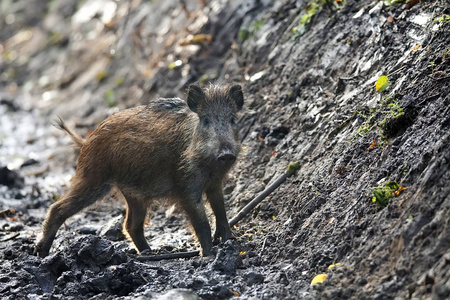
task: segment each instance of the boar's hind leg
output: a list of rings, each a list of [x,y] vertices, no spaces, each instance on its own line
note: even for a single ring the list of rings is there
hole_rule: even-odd
[[[194,197],[187,197],[181,201],[181,205],[186,212],[191,223],[198,238],[202,248],[202,256],[210,256],[211,254],[212,242],[210,225],[208,219],[206,215],[205,209],[202,201],[201,194]]]
[[[216,223],[216,230],[214,236],[215,241],[219,241],[220,237],[224,242],[233,236],[232,235],[228,222],[224,205],[224,200],[222,190],[220,186],[216,186],[218,187],[213,187],[207,190],[206,193],[207,197],[215,215]]]
[[[36,245],[35,248],[35,253],[41,257],[47,256],[53,241],[59,228],[65,221],[65,220],[93,203],[108,193],[112,187],[110,184],[94,185],[90,182],[86,180],[77,180],[74,177],[74,181],[67,193],[59,200],[51,205],[43,225],[43,233],[42,237]]]
[[[134,196],[133,193],[125,190],[121,190],[126,200],[127,204],[126,215],[123,226],[123,230],[125,235],[129,235],[139,252],[150,248],[144,236],[144,224],[147,213],[147,205],[145,200]]]

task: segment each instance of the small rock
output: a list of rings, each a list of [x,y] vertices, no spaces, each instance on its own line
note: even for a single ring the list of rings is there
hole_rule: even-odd
[[[248,286],[250,286],[254,284],[260,284],[264,282],[264,277],[262,274],[254,272],[250,272],[246,277],[246,282]]]
[[[24,186],[24,178],[21,176],[15,171],[9,170],[6,166],[0,168],[0,184],[8,186],[10,188],[23,188]]]
[[[201,299],[191,290],[187,289],[175,289],[168,291],[168,292],[157,297],[156,296],[156,300],[197,300]]]

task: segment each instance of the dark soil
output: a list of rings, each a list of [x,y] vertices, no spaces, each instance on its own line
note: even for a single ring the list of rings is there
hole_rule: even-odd
[[[0,294],[2,299],[221,299],[235,297],[246,299],[450,299],[450,47],[450,8],[446,0],[388,4],[389,1],[208,1],[203,7],[200,1],[19,0],[0,3]],[[68,220],[58,233],[49,256],[43,259],[33,256],[33,249],[48,207],[63,195],[75,171],[76,157],[69,145],[71,140],[51,125],[59,115],[85,137],[109,114],[162,97],[184,97],[188,85],[197,81],[200,85],[242,82],[246,97],[245,110],[240,119],[243,154],[224,185],[229,219],[284,172],[290,162],[300,162],[300,169],[233,229],[235,238],[214,247],[214,257],[156,261],[143,261],[120,231],[125,209],[119,195],[112,195]],[[197,250],[199,246],[186,226],[185,218],[178,210],[159,205],[155,207],[144,230],[153,250],[149,255]],[[385,207],[372,202],[373,189],[393,180],[406,189],[396,191]],[[376,92],[375,81],[382,75],[388,75],[391,85],[383,92]],[[213,40],[192,44],[189,35],[210,34]],[[324,273],[328,276],[322,284],[310,285],[315,275]]]

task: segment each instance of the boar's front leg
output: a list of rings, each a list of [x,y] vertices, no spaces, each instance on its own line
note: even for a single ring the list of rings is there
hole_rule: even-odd
[[[221,185],[217,185],[210,188],[206,190],[206,194],[215,215],[216,223],[216,230],[214,236],[215,241],[218,241],[220,237],[224,241],[225,241],[232,237],[232,233],[229,226],[224,205],[224,199]]]
[[[197,191],[192,192],[188,192],[187,195],[182,198],[180,202],[181,205],[185,211],[193,227],[197,237],[201,245],[202,249],[202,256],[211,256],[212,243],[211,230],[210,226],[205,210],[202,199],[201,195],[201,189],[193,189]]]

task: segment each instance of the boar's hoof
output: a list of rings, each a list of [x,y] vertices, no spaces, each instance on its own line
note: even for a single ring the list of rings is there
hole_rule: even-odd
[[[34,248],[33,255],[43,258],[47,256],[49,254],[49,250],[45,250],[41,248],[41,245],[37,244]]]

